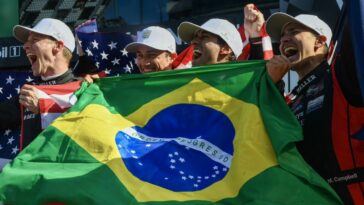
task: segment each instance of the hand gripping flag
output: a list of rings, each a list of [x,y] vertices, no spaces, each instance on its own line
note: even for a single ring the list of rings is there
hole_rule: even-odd
[[[40,116],[41,130],[42,130],[49,126],[55,119],[61,115],[71,107],[78,99],[72,94],[80,87],[81,81],[76,81],[70,83],[55,85],[34,85],[36,95],[38,96],[39,112]],[[22,151],[23,147],[23,141],[24,137],[24,132],[23,121],[21,125],[20,139],[20,143],[19,150]],[[24,106],[21,106],[21,114],[23,117],[24,110]]]
[[[61,115],[66,111],[73,105],[77,102],[77,98],[72,94],[80,87],[81,81],[76,81],[70,83],[58,85],[42,85],[34,86],[36,89],[36,93],[39,99],[39,111],[41,115],[41,128],[44,129],[50,125],[55,119]]]
[[[124,204],[131,205],[174,204],[220,204],[279,205],[284,204],[307,205],[331,205],[342,204],[337,196],[326,182],[315,173],[302,159],[295,147],[295,142],[302,139],[300,126],[286,105],[282,97],[266,73],[264,61],[249,61],[242,63],[220,64],[196,68],[99,79],[87,88],[83,87],[77,91],[78,101],[68,112],[60,117],[41,134],[9,165],[0,173],[0,201],[10,204],[41,204],[55,202],[71,205],[96,204]]]

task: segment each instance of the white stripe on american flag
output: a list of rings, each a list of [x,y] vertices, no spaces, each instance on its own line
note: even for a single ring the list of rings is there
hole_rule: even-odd
[[[7,164],[12,160],[1,158],[0,159],[0,170]]]
[[[41,120],[42,118],[41,123],[42,129],[44,129],[48,127],[53,121],[61,115],[64,113],[42,113],[41,116]]]
[[[37,89],[37,94],[39,99],[50,99],[54,101],[56,103],[62,108],[66,108],[70,107],[75,103],[73,97],[73,92],[64,94],[51,94],[49,95],[44,92],[41,90]]]

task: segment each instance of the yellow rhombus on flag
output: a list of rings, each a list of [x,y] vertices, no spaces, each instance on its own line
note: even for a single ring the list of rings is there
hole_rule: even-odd
[[[171,71],[100,79],[89,86],[85,85],[75,93],[79,96],[77,103],[43,132],[9,165],[0,173],[0,199],[9,204],[38,204],[57,203],[81,205],[98,204],[152,204],[185,204],[280,205],[284,204],[297,205],[329,205],[342,204],[338,197],[324,180],[317,175],[303,160],[295,148],[295,142],[302,139],[301,128],[266,73],[264,61],[249,61],[241,63],[222,64],[183,70]]]

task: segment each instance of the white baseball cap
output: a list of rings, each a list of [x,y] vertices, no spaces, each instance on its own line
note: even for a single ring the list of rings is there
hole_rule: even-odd
[[[72,53],[74,51],[75,47],[75,39],[73,34],[69,27],[64,23],[61,21],[57,19],[48,18],[44,18],[36,24],[33,28],[25,27],[26,26],[17,25],[13,27],[13,33],[14,37],[23,43],[27,41],[30,32],[41,34],[52,37],[57,40],[63,42],[65,47],[69,49]]]
[[[140,32],[138,32],[136,42],[129,43],[125,48],[128,52],[136,52],[138,47],[138,46],[143,45],[159,50],[165,51],[169,51],[171,53],[176,53],[176,43],[175,39],[172,34],[168,30],[158,26],[151,26],[144,29]]]
[[[226,20],[214,18],[209,20],[200,26],[197,25],[190,22],[183,22],[179,25],[178,30],[178,34],[182,40],[188,43],[191,42],[195,35],[196,31],[203,30],[216,35],[222,38],[232,50],[236,58],[241,54],[243,48],[243,44],[239,33],[237,29],[233,24]]]
[[[275,41],[279,42],[280,41],[282,29],[289,23],[294,22],[296,22],[305,26],[311,29],[317,33],[317,34],[322,35],[326,37],[326,44],[329,45],[332,37],[332,33],[331,29],[326,23],[316,16],[315,15],[301,14],[295,17],[289,15],[285,13],[279,12],[277,12],[270,16],[267,21],[266,28],[267,32],[271,38]]]

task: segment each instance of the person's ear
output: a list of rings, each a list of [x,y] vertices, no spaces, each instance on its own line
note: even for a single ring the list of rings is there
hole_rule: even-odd
[[[224,45],[220,48],[220,54],[226,55],[232,53],[233,52],[231,48],[227,45],[226,44]]]
[[[53,51],[55,54],[63,50],[64,46],[64,42],[62,41],[56,41],[55,44],[54,48],[53,46]]]
[[[320,48],[326,45],[326,40],[327,40],[326,36],[320,35],[318,36],[317,37],[315,43],[315,51]]]

